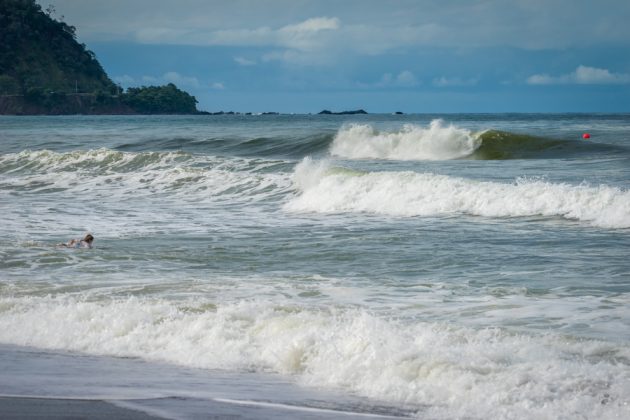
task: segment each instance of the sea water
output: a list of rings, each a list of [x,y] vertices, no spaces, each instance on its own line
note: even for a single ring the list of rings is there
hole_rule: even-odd
[[[19,352],[21,371],[3,375],[1,394],[23,394],[19,378],[37,377],[41,356],[63,358],[68,373],[90,359],[97,376],[124,383],[132,370],[145,379],[123,391],[133,397],[158,386],[160,396],[194,397],[204,390],[215,396],[230,383],[244,384],[237,393],[249,400],[308,405],[306,396],[319,392],[331,394],[328,407],[351,411],[359,398],[363,412],[429,418],[630,418],[630,115],[451,114],[447,115],[312,115],[0,117],[0,342],[5,362]],[[55,392],[43,388],[33,393],[76,396],[85,384],[79,369],[67,376]],[[55,245],[89,232],[95,236],[94,249],[68,249]],[[167,390],[143,363],[153,363],[170,378]],[[137,364],[109,373],[97,360]],[[300,392],[303,397],[287,397],[287,383]]]

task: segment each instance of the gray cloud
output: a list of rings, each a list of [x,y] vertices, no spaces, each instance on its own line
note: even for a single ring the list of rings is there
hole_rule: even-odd
[[[433,79],[432,84],[437,87],[455,87],[474,86],[480,81],[476,78],[472,78],[448,77],[443,76],[438,78]]]
[[[630,74],[618,73],[612,73],[607,69],[591,67],[580,65],[571,73],[558,76],[552,76],[545,74],[538,74],[528,77],[527,83],[531,85],[545,85],[568,84],[626,84],[630,83]]]
[[[263,0],[259,1],[235,0],[229,2],[212,0],[135,0],[130,2],[121,0],[55,0],[58,15],[65,15],[68,22],[78,28],[80,37],[88,41],[119,39],[137,42],[199,45],[266,46],[302,50],[329,47],[334,51],[341,50],[369,54],[375,54],[403,46],[437,46],[478,47],[499,45],[533,49],[570,47],[606,43],[630,44],[630,2],[623,0],[601,0],[597,2],[577,2],[573,0],[479,0],[463,2],[455,0],[399,1],[353,0],[341,2],[329,0]]]
[[[236,56],[238,57],[234,57],[234,61],[240,65],[243,66],[253,66],[257,64],[258,63],[254,60],[251,60],[244,57]]]
[[[173,71],[169,71],[159,76],[145,75],[138,79],[132,77],[127,74],[113,77],[114,81],[126,87],[130,86],[145,85],[160,85],[169,83],[173,83],[179,86],[193,88],[197,88],[201,87],[201,84],[197,78],[192,76],[185,76]]]
[[[395,75],[391,73],[386,73],[381,76],[380,80],[374,83],[365,83],[359,82],[355,84],[362,89],[381,88],[409,88],[421,85],[422,84],[410,70],[402,70]]]

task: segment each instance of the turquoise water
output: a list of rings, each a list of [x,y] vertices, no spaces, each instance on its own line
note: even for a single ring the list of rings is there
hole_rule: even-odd
[[[298,385],[360,398],[427,418],[622,418],[630,415],[630,261],[630,115],[452,114],[448,115],[63,117],[0,117],[0,199],[3,222],[0,231],[0,343],[88,355],[134,358],[208,372],[271,374]],[[96,236],[94,250],[67,250],[54,245],[89,232]]]

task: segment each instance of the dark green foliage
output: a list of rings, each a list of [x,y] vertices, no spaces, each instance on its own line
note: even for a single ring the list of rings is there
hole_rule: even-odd
[[[179,89],[174,84],[170,83],[168,85],[162,86],[155,86],[136,88],[128,88],[126,92],[122,97],[123,102],[128,105],[137,112],[149,114],[188,114],[197,112],[196,105],[197,101],[195,97]]]
[[[0,94],[14,95],[22,93],[21,88],[17,80],[11,76],[2,74],[0,77]]]
[[[74,27],[52,18],[41,10],[40,6],[33,0],[0,0],[0,78],[0,94],[14,94],[19,93],[27,95],[30,89],[42,89],[46,92],[60,92],[73,93],[77,91],[85,93],[101,90],[114,93],[117,88],[106,74],[91,51],[87,50],[84,44],[77,43]]]
[[[0,0],[0,113],[29,114],[105,113],[180,114],[197,113],[195,98],[172,84],[159,87],[130,88],[126,93],[120,93],[119,88],[110,80],[93,53],[77,41],[74,27],[52,17],[55,11],[51,4],[44,12],[34,0]]]

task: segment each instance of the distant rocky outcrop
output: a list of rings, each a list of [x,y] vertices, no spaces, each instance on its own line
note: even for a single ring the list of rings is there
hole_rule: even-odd
[[[337,112],[333,112],[329,110],[323,110],[318,113],[318,115],[347,115],[364,114],[368,114],[365,110],[361,109],[357,110],[354,110]]]
[[[274,115],[280,115],[280,113],[271,111],[265,112],[255,113],[249,112],[223,111],[220,111],[216,112],[200,112],[200,114],[209,115],[235,115],[258,116],[263,115],[261,116]]]

